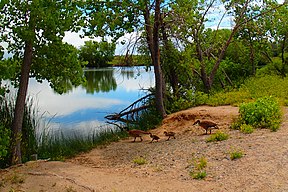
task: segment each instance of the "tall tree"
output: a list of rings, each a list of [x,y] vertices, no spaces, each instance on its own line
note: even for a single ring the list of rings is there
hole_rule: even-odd
[[[141,30],[145,33],[147,43],[152,63],[154,67],[156,88],[155,93],[156,103],[156,107],[159,113],[164,118],[166,115],[164,104],[164,96],[165,84],[160,63],[160,44],[159,40],[160,31],[161,11],[168,6],[170,1],[157,0],[153,1],[147,0],[126,0],[104,1],[90,0],[84,9],[88,18],[89,24],[86,29],[86,34],[93,34],[97,36],[109,36],[115,39],[117,39],[125,34]],[[98,14],[100,10],[101,14]]]
[[[11,164],[18,164],[22,162],[21,155],[21,137],[24,109],[27,92],[29,77],[33,76],[40,81],[46,78],[55,90],[60,92],[64,91],[58,83],[68,78],[72,84],[80,84],[82,80],[83,75],[81,63],[77,59],[77,50],[73,46],[63,43],[62,40],[66,31],[76,29],[77,25],[78,13],[80,13],[75,2],[66,0],[59,1],[47,0],[28,0],[24,1],[14,0],[3,0],[0,5],[1,12],[0,13],[0,39],[8,44],[8,51],[12,53],[14,60],[22,60],[19,82],[19,86],[17,95],[13,122],[12,127],[13,135],[12,140],[12,151]]]

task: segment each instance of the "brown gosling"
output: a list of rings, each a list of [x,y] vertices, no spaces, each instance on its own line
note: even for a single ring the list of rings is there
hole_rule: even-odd
[[[141,135],[146,134],[150,134],[150,132],[146,132],[141,130],[129,130],[128,132],[129,136],[134,137],[133,143],[134,142],[135,142],[137,137],[139,137],[142,143],[143,140],[141,136]]]
[[[155,139],[158,143],[158,140],[161,138],[159,137],[158,136],[151,133],[150,134],[151,139],[152,137],[152,141],[149,143],[152,143]]]
[[[170,137],[174,137],[172,138],[176,139],[175,134],[175,132],[168,132],[164,131],[165,136],[168,136],[167,142],[170,138]]]
[[[219,129],[218,125],[215,123],[216,122],[206,120],[202,121],[198,120],[196,121],[195,121],[193,125],[199,124],[197,125],[201,126],[204,130],[205,128],[206,132],[205,134],[208,134],[208,130],[210,130],[210,134],[211,134],[211,130],[214,129]]]

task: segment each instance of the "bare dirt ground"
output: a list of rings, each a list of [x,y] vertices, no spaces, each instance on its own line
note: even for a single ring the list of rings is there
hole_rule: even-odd
[[[20,166],[0,170],[0,191],[51,192],[93,191],[106,192],[133,192],[156,191],[163,192],[172,191],[187,192],[194,191],[217,192],[234,191],[277,192],[288,191],[288,109],[284,108],[283,122],[280,129],[276,132],[272,132],[266,129],[257,130],[251,134],[243,134],[238,131],[229,129],[232,121],[238,114],[238,108],[230,106],[211,107],[201,106],[169,115],[163,122],[163,124],[152,132],[161,137],[160,142],[150,143],[151,139],[147,136],[143,137],[143,142],[131,142],[134,138],[128,138],[91,151],[64,162],[46,161],[40,160],[26,163]],[[219,124],[220,130],[229,134],[229,139],[221,142],[206,142],[208,135],[204,135],[205,131],[198,126],[193,126],[193,122],[197,119],[212,120]],[[193,160],[202,157],[207,159],[206,178],[202,180],[193,179],[189,174],[193,167]],[[242,150],[245,155],[241,159],[231,160],[229,153],[233,150]],[[177,132],[176,139],[167,140],[163,133],[164,130]],[[138,165],[132,162],[141,156],[147,162],[143,165]]]

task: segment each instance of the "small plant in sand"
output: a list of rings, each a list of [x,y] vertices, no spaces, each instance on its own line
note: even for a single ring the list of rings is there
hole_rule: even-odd
[[[6,179],[11,180],[9,181],[13,184],[17,184],[24,183],[24,178],[20,175],[15,173],[8,178]]]
[[[226,133],[219,131],[217,131],[217,132],[209,137],[208,137],[206,141],[209,142],[221,141],[226,140],[229,138],[229,135]]]
[[[228,153],[230,154],[230,158],[231,160],[235,160],[243,157],[244,155],[243,151],[239,149],[233,149]]]
[[[242,133],[249,134],[250,134],[254,132],[254,130],[253,126],[245,124],[243,124],[240,126],[240,130]]]
[[[140,165],[146,164],[147,162],[147,160],[143,157],[139,156],[141,157],[137,157],[133,159],[133,163]]]
[[[194,164],[193,162],[193,168],[189,173],[190,176],[194,179],[204,179],[207,175],[205,168],[207,167],[207,159],[204,157],[200,157],[202,158],[195,159],[193,160]]]

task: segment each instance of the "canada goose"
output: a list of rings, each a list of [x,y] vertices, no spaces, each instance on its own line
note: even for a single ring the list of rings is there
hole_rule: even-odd
[[[168,136],[167,142],[170,138],[170,137],[174,137],[172,138],[177,139],[175,137],[175,133],[173,132],[168,132],[164,131],[165,136]]]
[[[212,121],[205,120],[203,121],[198,120],[196,121],[195,121],[193,125],[196,125],[197,124],[206,130],[206,134],[208,133],[208,129],[210,130],[210,134],[211,134],[211,130],[214,129],[219,129],[216,123]]]
[[[143,140],[141,136],[141,135],[146,134],[150,134],[150,132],[146,132],[141,130],[129,130],[128,133],[131,137],[135,137],[134,138],[133,142],[135,142],[135,141],[138,136],[141,140],[142,142]]]
[[[158,142],[159,138],[160,139],[157,135],[152,135],[154,134],[150,133],[150,138],[151,136],[152,140],[150,143],[154,142],[152,141],[155,140]]]

